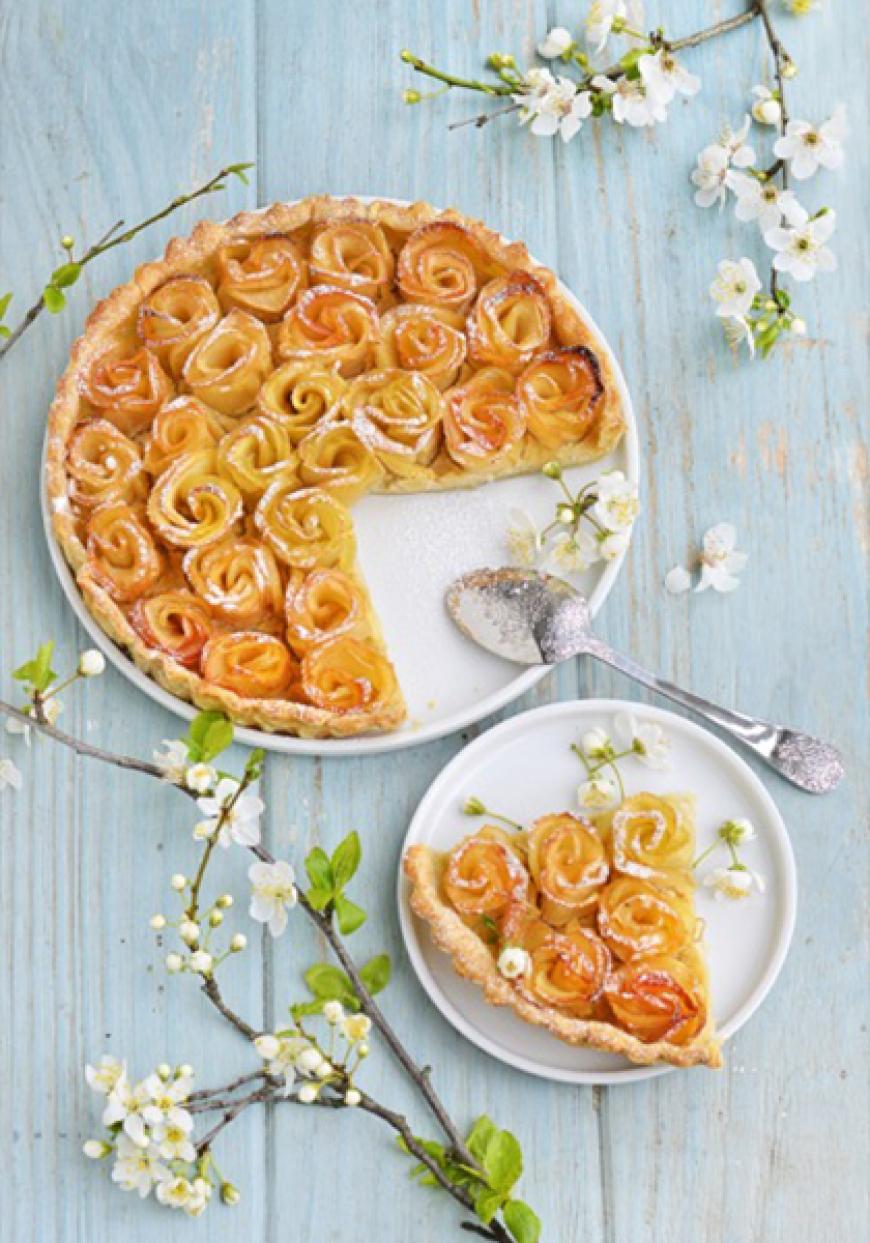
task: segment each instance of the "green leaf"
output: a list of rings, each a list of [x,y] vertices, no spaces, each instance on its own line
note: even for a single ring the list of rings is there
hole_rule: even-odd
[[[489,1225],[493,1218],[500,1208],[505,1197],[503,1193],[488,1187],[483,1187],[475,1198],[475,1211],[480,1219],[485,1225]]]
[[[227,718],[220,716],[208,725],[201,743],[201,758],[203,762],[209,762],[224,751],[231,745],[234,735],[234,729],[232,724]]]
[[[334,883],[336,890],[340,891],[347,885],[357,871],[361,858],[361,846],[359,836],[354,830],[341,841],[333,853],[331,862],[334,875]]]
[[[321,963],[312,965],[304,974],[305,983],[313,995],[323,1001],[337,999],[354,1012],[359,1009],[359,1003],[348,976],[340,969],[330,964]]]
[[[205,760],[206,741],[210,730],[215,724],[227,720],[220,711],[204,711],[197,714],[191,722],[186,737],[182,740],[186,743],[188,750],[188,758],[195,763]]]
[[[228,166],[226,171],[240,179],[246,185],[250,184],[245,172],[255,166],[252,161],[247,163],[239,163]]]
[[[621,57],[619,63],[625,72],[626,76],[630,79],[636,79],[640,77],[640,72],[638,67],[638,63],[641,57],[649,52],[649,46],[638,46],[632,48]]]
[[[312,1001],[293,1004],[290,1008],[290,1012],[295,1021],[299,1019],[298,1018],[322,1013],[324,1003],[324,999],[316,999]]]
[[[381,954],[371,959],[362,966],[360,970],[361,979],[370,993],[374,995],[382,991],[389,983],[391,976],[391,961],[388,954]]]
[[[504,1221],[517,1243],[538,1243],[541,1231],[541,1222],[537,1215],[528,1204],[520,1200],[510,1200],[504,1207],[503,1213]]]
[[[7,326],[0,323],[0,338],[8,338],[12,336],[12,332]]]
[[[55,269],[51,276],[51,285],[58,288],[66,288],[73,285],[80,277],[82,270],[82,264],[75,262],[68,262]]]
[[[312,885],[327,892],[331,898],[335,886],[332,865],[325,851],[318,846],[313,848],[305,858],[305,868]]]
[[[46,308],[51,314],[56,314],[63,310],[66,304],[66,299],[62,291],[52,284],[47,284],[43,291],[43,301]]]
[[[28,684],[41,693],[46,691],[59,675],[50,667],[55,646],[53,640],[40,645],[35,657],[15,670],[12,675],[14,679]]]
[[[367,917],[365,911],[349,899],[340,894],[335,899],[335,909],[339,930],[342,935],[350,935],[358,929],[365,921]]]
[[[496,1131],[489,1140],[483,1160],[483,1164],[493,1188],[505,1194],[509,1193],[521,1175],[523,1168],[522,1150],[516,1137],[508,1131]]]
[[[486,1115],[482,1115],[474,1123],[466,1141],[468,1149],[475,1158],[483,1165],[486,1153],[489,1143],[498,1132],[498,1129],[490,1118]]]
[[[0,297],[0,320],[4,317],[14,295],[10,292]]]
[[[333,898],[333,892],[331,888],[327,889],[317,886],[313,886],[307,892],[306,896],[311,906],[317,911],[324,911]]]

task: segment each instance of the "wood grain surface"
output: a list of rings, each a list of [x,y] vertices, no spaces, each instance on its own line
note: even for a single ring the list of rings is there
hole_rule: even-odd
[[[736,1243],[865,1238],[867,987],[862,898],[866,869],[866,379],[866,65],[858,4],[780,25],[801,72],[792,89],[793,112],[821,118],[843,96],[854,119],[846,169],[809,186],[808,202],[837,206],[839,271],[799,293],[810,334],[754,366],[725,352],[706,297],[718,258],[763,252],[751,227],[693,206],[688,178],[696,154],[726,117],[737,123],[768,62],[755,26],[690,54],[704,92],[652,133],[591,126],[569,147],[514,132],[513,120],[448,133],[447,123],[477,110],[477,100],[454,95],[408,110],[399,98],[411,75],[397,58],[403,45],[459,72],[476,72],[493,49],[527,56],[549,24],[576,22],[583,6],[534,0],[154,0],[1,0],[0,5],[0,286],[14,289],[19,307],[42,286],[62,232],[92,240],[120,215],[135,220],[230,160],[257,160],[255,182],[181,214],[90,267],[62,316],[44,316],[0,369],[0,679],[8,697],[11,669],[49,635],[69,658],[83,641],[50,570],[36,499],[44,414],[70,344],[93,303],[199,216],[324,190],[420,197],[483,217],[554,267],[590,308],[615,347],[635,398],[642,451],[643,512],[627,564],[600,620],[612,643],[704,695],[835,738],[845,751],[850,778],[835,795],[816,801],[763,774],[787,821],[798,860],[801,893],[796,938],[782,977],[762,1010],[730,1044],[722,1072],[676,1073],[626,1089],[572,1089],[517,1074],[465,1043],[433,1010],[412,976],[399,941],[394,895],[398,849],[411,813],[430,781],[470,734],[380,760],[270,760],[266,782],[268,845],[284,855],[359,828],[365,851],[362,891],[371,914],[357,949],[389,948],[397,968],[384,1005],[463,1124],[485,1109],[522,1138],[528,1161],[522,1192],[542,1213],[546,1243]],[[4,1243],[132,1243],[219,1238],[226,1243],[440,1242],[459,1236],[454,1208],[408,1182],[405,1162],[368,1117],[249,1112],[220,1141],[220,1164],[245,1195],[235,1211],[214,1207],[197,1223],[120,1192],[79,1151],[97,1119],[81,1067],[105,1048],[128,1057],[141,1074],[161,1058],[192,1061],[213,1084],[247,1065],[247,1052],[186,980],[168,981],[146,921],[168,902],[167,877],[192,859],[188,807],[145,780],[77,761],[45,743],[0,742],[25,773],[22,792],[0,792],[0,1237]],[[91,740],[145,755],[178,724],[111,671],[69,702],[64,722]],[[295,920],[291,936],[228,965],[224,989],[253,1020],[276,1021],[299,984],[299,967],[324,952]],[[668,597],[661,578],[709,524],[731,519],[751,559],[735,596]],[[512,709],[580,694],[635,695],[620,676],[584,666],[562,670]],[[647,9],[677,35],[739,10],[741,0],[673,0]],[[366,1068],[366,1086],[426,1122],[383,1051]],[[225,879],[242,893],[239,859],[221,858]]]

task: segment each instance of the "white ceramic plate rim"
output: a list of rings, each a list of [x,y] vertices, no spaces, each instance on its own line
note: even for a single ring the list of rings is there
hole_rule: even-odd
[[[529,728],[544,718],[564,716],[567,724],[579,706],[608,718],[621,711],[636,711],[639,705],[630,701],[607,699],[587,699],[546,705],[517,715],[485,732],[463,749],[442,769],[425,793],[414,814],[399,855],[398,902],[400,928],[410,961],[418,980],[434,1005],[459,1033],[488,1054],[520,1070],[542,1078],[575,1084],[617,1086],[655,1077],[677,1069],[670,1066],[641,1067],[616,1071],[572,1071],[550,1066],[507,1050],[470,1022],[441,990],[423,955],[420,934],[427,935],[424,926],[413,916],[408,899],[408,883],[402,872],[401,859],[409,846],[419,840],[430,810],[460,770],[480,750]],[[765,971],[744,1003],[718,1031],[724,1041],[736,1033],[759,1007],[775,983],[785,961],[795,926],[797,899],[797,871],[789,836],[779,811],[763,783],[741,757],[716,736],[686,718],[654,706],[642,704],[644,717],[660,721],[665,728],[672,721],[713,751],[720,761],[749,785],[764,807],[772,832],[770,847],[776,856],[783,880],[782,915],[775,944]]]
[[[523,671],[503,687],[456,712],[415,728],[405,727],[394,733],[341,739],[304,739],[241,727],[236,727],[235,736],[243,744],[285,754],[328,756],[353,756],[382,753],[419,745],[448,735],[497,712],[529,690],[550,671],[543,666]],[[43,522],[52,563],[63,591],[77,618],[94,643],[126,678],[152,699],[178,716],[191,721],[198,711],[194,706],[168,692],[138,668],[130,658],[102,630],[85,606],[72,573],[54,537],[45,486],[45,443],[43,448],[40,493]],[[627,478],[638,484],[639,456],[637,430],[632,402],[622,370],[608,342],[590,314],[576,296],[559,280],[560,290],[597,337],[611,365],[626,418],[626,430],[620,447],[625,456]],[[597,614],[612,589],[628,549],[605,566],[589,598],[592,616]],[[339,198],[355,197],[364,202],[385,201],[407,206],[410,201],[370,195],[335,195]]]

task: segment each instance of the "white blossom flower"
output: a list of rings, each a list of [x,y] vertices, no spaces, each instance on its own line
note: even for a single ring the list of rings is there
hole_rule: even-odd
[[[325,1060],[318,1049],[311,1044],[307,1048],[300,1051],[296,1058],[296,1068],[301,1073],[310,1076],[314,1076],[319,1075],[320,1070],[323,1065]]]
[[[199,939],[201,930],[198,924],[194,921],[187,919],[181,921],[178,927],[179,937],[189,946],[194,945]]]
[[[537,54],[544,59],[554,59],[565,54],[574,42],[569,31],[563,27],[556,26],[550,29],[544,39],[537,46]]]
[[[616,18],[624,19],[626,15],[626,5],[624,0],[593,0],[585,20],[585,33],[587,44],[592,47],[596,55],[602,54],[606,46]]]
[[[194,972],[203,975],[208,975],[212,970],[214,963],[212,955],[206,951],[202,950],[198,950],[190,955],[189,962],[190,969]]]
[[[576,82],[564,77],[555,78],[547,68],[532,68],[524,77],[525,90],[511,96],[520,107],[520,124],[531,122],[530,131],[537,136],[552,137],[558,134],[566,142],[575,136],[592,111],[591,96],[587,91],[577,92]]]
[[[510,524],[507,531],[507,545],[514,564],[525,567],[533,567],[536,563],[541,550],[541,537],[535,524],[527,512],[519,508],[512,508],[509,512]]]
[[[770,88],[764,85],[757,85],[752,88],[752,93],[755,99],[751,107],[751,114],[756,123],[774,126],[779,124],[781,117],[781,104],[779,99]]]
[[[90,1089],[96,1092],[108,1096],[119,1081],[126,1076],[126,1062],[104,1053],[96,1067],[90,1064],[85,1066],[85,1076]]]
[[[598,560],[600,555],[598,543],[595,538],[587,529],[580,527],[575,532],[559,531],[552,541],[546,560],[546,570],[556,575],[582,573]]]
[[[255,1038],[253,1042],[255,1048],[259,1055],[265,1060],[271,1060],[278,1056],[280,1049],[280,1042],[277,1037],[269,1033],[263,1033]]]
[[[159,1154],[155,1145],[146,1142],[144,1146],[134,1143],[126,1134],[119,1134],[116,1147],[116,1157],[111,1177],[124,1190],[137,1192],[142,1199],[148,1196],[154,1184],[170,1180],[172,1176],[168,1167],[159,1160]]]
[[[323,1016],[327,1023],[333,1026],[339,1024],[344,1017],[344,1009],[340,1001],[332,999],[325,1002],[323,1008]]]
[[[609,562],[618,559],[628,548],[631,537],[631,530],[627,529],[622,531],[610,532],[600,541],[599,550],[602,560]]]
[[[171,1174],[168,1179],[160,1181],[156,1185],[155,1196],[162,1205],[176,1209],[187,1208],[194,1196],[193,1187],[189,1179],[183,1176],[172,1177]]]
[[[736,847],[746,842],[754,840],[757,836],[755,827],[751,821],[746,818],[734,818],[726,821],[719,827],[718,834],[720,839]]]
[[[153,1128],[152,1135],[160,1156],[167,1160],[180,1160],[190,1162],[194,1161],[196,1156],[196,1149],[190,1137],[190,1127],[181,1126],[167,1118],[162,1118]]]
[[[163,781],[173,784],[183,785],[188,763],[188,752],[187,745],[181,740],[164,740],[162,745],[167,749],[163,752],[155,750],[153,754],[154,761],[160,770]]]
[[[89,649],[81,653],[78,663],[78,673],[85,678],[99,676],[105,671],[106,663],[103,653],[96,649]]]
[[[585,782],[578,789],[578,802],[582,808],[597,811],[602,811],[614,806],[619,802],[620,796],[619,790],[615,781],[608,777],[600,775],[596,775]]]
[[[582,734],[581,746],[585,755],[592,759],[602,759],[611,745],[611,738],[603,728],[597,727]]]
[[[146,1147],[149,1142],[143,1111],[150,1099],[144,1083],[131,1084],[123,1074],[109,1093],[102,1117],[103,1126],[112,1126],[118,1123],[122,1124],[124,1134],[135,1144],[140,1147]]]
[[[797,180],[805,180],[813,176],[820,166],[832,170],[840,167],[844,158],[842,143],[846,132],[846,111],[844,105],[838,105],[829,119],[817,126],[805,120],[790,120],[787,126],[785,135],[777,140],[773,148],[776,156],[788,162],[789,170]]]
[[[757,220],[762,233],[779,225],[784,217],[790,224],[800,224],[806,221],[807,215],[792,191],[780,189],[773,181],[760,181],[756,178],[743,173],[730,171],[726,183],[736,196],[735,216],[742,221]]]
[[[230,948],[232,952],[242,952],[247,946],[247,937],[241,933],[235,933],[230,940]]]
[[[755,338],[752,326],[746,318],[737,316],[723,319],[723,329],[726,340],[730,347],[735,351],[739,350],[740,346],[745,343],[749,351],[750,357],[755,357]]]
[[[657,722],[649,720],[639,722],[631,712],[619,712],[614,719],[614,737],[621,751],[631,749],[641,762],[651,769],[662,770],[669,768],[671,739]]]
[[[192,1194],[187,1203],[183,1206],[185,1214],[192,1218],[197,1218],[205,1211],[212,1193],[212,1185],[206,1178],[198,1177],[192,1181]]]
[[[697,205],[706,209],[718,202],[721,208],[727,195],[729,171],[733,168],[747,168],[755,163],[755,152],[746,142],[752,120],[747,113],[740,128],[735,132],[728,124],[724,127],[716,142],[705,147],[699,154],[696,168],[691,175],[691,181],[697,188],[694,198]]]
[[[691,586],[691,573],[683,566],[679,565],[673,567],[665,576],[664,583],[667,590],[670,594],[681,594],[688,591]]]
[[[773,260],[773,268],[791,274],[796,281],[805,282],[812,280],[817,272],[831,272],[837,269],[837,258],[825,244],[833,233],[836,225],[836,213],[829,209],[822,214],[795,227],[787,228],[775,228],[765,233],[764,240],[776,253]]]
[[[252,893],[249,911],[252,918],[259,922],[267,924],[273,937],[281,936],[287,924],[287,910],[295,905],[297,900],[294,871],[289,863],[279,860],[273,863],[256,862],[247,870],[252,886]]]
[[[704,886],[713,890],[715,897],[719,900],[727,899],[736,900],[750,897],[754,889],[764,893],[765,882],[762,876],[742,866],[719,867],[706,874],[703,881]]]
[[[356,1043],[365,1039],[371,1029],[371,1021],[366,1015],[360,1014],[346,1015],[340,1022],[341,1032],[350,1043]]]
[[[20,771],[12,760],[8,758],[2,758],[0,761],[0,791],[8,787],[17,791],[21,790],[23,781],[22,775]]]
[[[597,499],[592,511],[601,524],[610,531],[620,531],[630,528],[638,515],[640,508],[636,486],[626,478],[622,470],[612,470],[601,474],[596,483]]]
[[[656,96],[648,91],[641,80],[623,76],[617,80],[612,96],[612,114],[615,121],[620,124],[625,123],[633,127],[651,126],[657,122],[664,122],[667,118],[666,105]]]
[[[531,958],[527,951],[517,946],[505,946],[499,955],[497,962],[497,968],[501,975],[510,980],[515,980],[528,974],[531,966]]]
[[[643,82],[648,93],[664,104],[669,103],[678,93],[692,98],[700,89],[701,83],[699,78],[684,68],[677,60],[671,51],[661,47],[655,54],[646,53],[639,58],[638,67]]]
[[[93,1139],[89,1139],[83,1143],[82,1148],[83,1154],[90,1159],[95,1160],[105,1157],[112,1149],[111,1145],[104,1141]]]
[[[284,1094],[288,1095],[296,1079],[296,1059],[301,1052],[310,1047],[310,1042],[301,1037],[287,1036],[280,1037],[272,1036],[261,1036],[254,1040],[254,1046],[267,1063],[267,1070],[270,1075],[284,1079]]]
[[[309,1083],[305,1083],[300,1088],[297,1094],[297,1100],[303,1104],[312,1104],[317,1098],[319,1090],[315,1084]]]
[[[217,783],[218,775],[214,767],[206,763],[199,762],[188,767],[184,775],[184,783],[188,789],[200,794],[206,794]]]
[[[744,318],[751,308],[756,294],[761,288],[761,283],[754,265],[748,257],[742,257],[739,261],[723,260],[719,262],[716,277],[710,286],[710,295],[717,304],[716,311],[717,316]]]
[[[748,558],[748,554],[736,550],[736,531],[733,525],[728,523],[720,523],[709,529],[702,538],[701,577],[694,591],[701,592],[711,587],[718,592],[727,593],[736,589],[739,585],[738,573],[744,568]]]
[[[173,974],[180,972],[183,969],[184,961],[181,955],[175,952],[170,952],[165,959],[165,964],[167,971]]]
[[[218,840],[222,847],[228,848],[232,842],[248,847],[258,844],[260,839],[260,817],[264,809],[264,804],[258,796],[245,793],[239,795],[240,782],[226,777],[220,780],[212,796],[199,798],[196,803],[206,818],[202,827],[209,826],[208,835],[219,829]]]
[[[146,1078],[143,1082],[147,1100],[142,1110],[143,1120],[154,1129],[163,1123],[188,1133],[192,1130],[193,1120],[191,1114],[183,1106],[190,1094],[193,1085],[191,1076],[180,1076],[168,1081],[155,1073]]]
[[[361,1103],[362,1097],[361,1093],[356,1088],[350,1088],[346,1093],[344,1099],[345,1106],[356,1107]]]

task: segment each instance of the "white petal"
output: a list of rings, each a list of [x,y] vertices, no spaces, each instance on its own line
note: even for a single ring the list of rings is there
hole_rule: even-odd
[[[672,568],[666,575],[664,580],[665,586],[668,592],[675,595],[681,594],[688,591],[691,586],[691,574],[684,566],[678,565]]]

